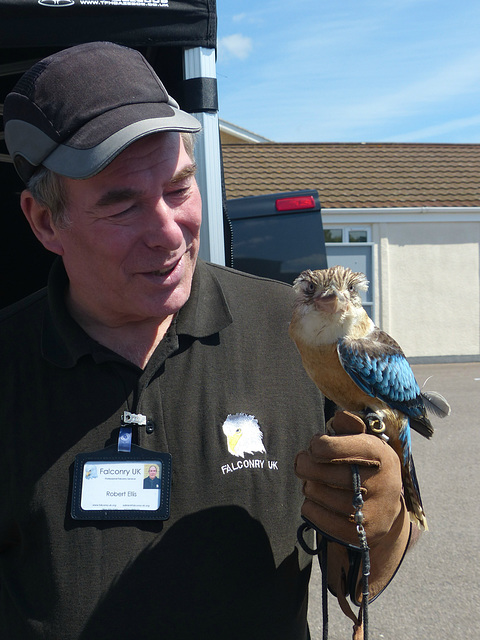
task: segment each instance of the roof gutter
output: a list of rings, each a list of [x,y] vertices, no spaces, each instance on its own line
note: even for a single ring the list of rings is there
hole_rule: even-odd
[[[439,222],[480,222],[480,203],[478,207],[403,207],[381,208],[322,208],[322,216],[325,224],[363,224],[400,222],[404,223]]]

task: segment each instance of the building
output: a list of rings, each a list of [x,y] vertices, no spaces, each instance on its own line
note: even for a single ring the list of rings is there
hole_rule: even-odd
[[[342,263],[366,272],[371,282],[367,305],[375,322],[397,339],[412,362],[455,362],[480,361],[480,145],[368,143],[242,143],[230,144],[223,141],[222,146],[227,198],[316,187],[320,195],[329,264]]]

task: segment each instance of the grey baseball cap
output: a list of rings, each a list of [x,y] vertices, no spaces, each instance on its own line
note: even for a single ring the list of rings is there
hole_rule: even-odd
[[[71,178],[84,179],[97,174],[131,143],[144,136],[161,131],[198,132],[201,128],[199,121],[191,115],[181,110],[175,100],[169,96],[164,86],[146,59],[136,50],[108,42],[92,42],[65,49],[38,62],[22,76],[4,101],[4,121],[5,141],[19,176],[27,182],[41,164],[55,172]]]

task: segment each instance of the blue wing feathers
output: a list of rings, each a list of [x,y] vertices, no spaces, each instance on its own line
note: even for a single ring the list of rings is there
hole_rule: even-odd
[[[347,366],[341,361],[343,367],[348,374],[359,388],[365,392],[368,396],[375,397],[375,393],[373,392],[371,387],[365,380],[361,373],[357,374],[353,368]]]
[[[390,406],[412,417],[420,417],[425,411],[419,388],[409,364],[399,346],[384,333],[379,330],[375,333],[377,340],[366,338],[357,340],[343,339],[338,342],[337,348],[341,364],[347,373],[358,386],[371,397],[377,397]],[[387,336],[390,341],[382,342],[377,338]]]
[[[429,439],[433,433],[433,429],[426,415],[426,409],[420,390],[408,361],[398,344],[387,334],[376,328],[363,338],[353,339],[346,337],[338,341],[337,350],[340,362],[345,371],[360,389],[369,396],[377,398],[393,409],[399,410],[403,415],[397,441],[398,447],[393,444],[396,438],[391,433],[392,444],[400,457],[407,509],[416,515],[419,522],[426,527],[419,487],[411,449],[411,427]],[[367,398],[365,409],[370,409]]]
[[[405,421],[405,426],[400,430],[399,435],[399,439],[401,443],[402,447],[403,455],[403,462],[405,467],[408,468],[409,466],[409,461],[411,457],[411,433],[409,423],[407,418]]]

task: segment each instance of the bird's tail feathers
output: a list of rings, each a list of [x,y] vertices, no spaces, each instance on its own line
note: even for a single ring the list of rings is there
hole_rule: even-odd
[[[428,526],[426,517],[422,509],[422,512],[418,515],[415,513],[409,512],[410,521],[415,524],[416,524],[420,531],[428,531]]]
[[[424,531],[428,530],[427,521],[420,494],[419,486],[413,459],[411,455],[408,464],[409,470],[408,474],[404,468],[402,474],[404,489],[404,495],[406,507],[409,513],[411,521],[417,524],[420,530]]]
[[[447,401],[440,393],[432,391],[422,391],[421,395],[427,410],[432,413],[438,417],[443,418],[450,415],[451,409],[449,404]]]
[[[432,437],[434,433],[434,429],[425,412],[420,416],[410,418],[410,426],[417,432],[424,437],[428,439]]]

